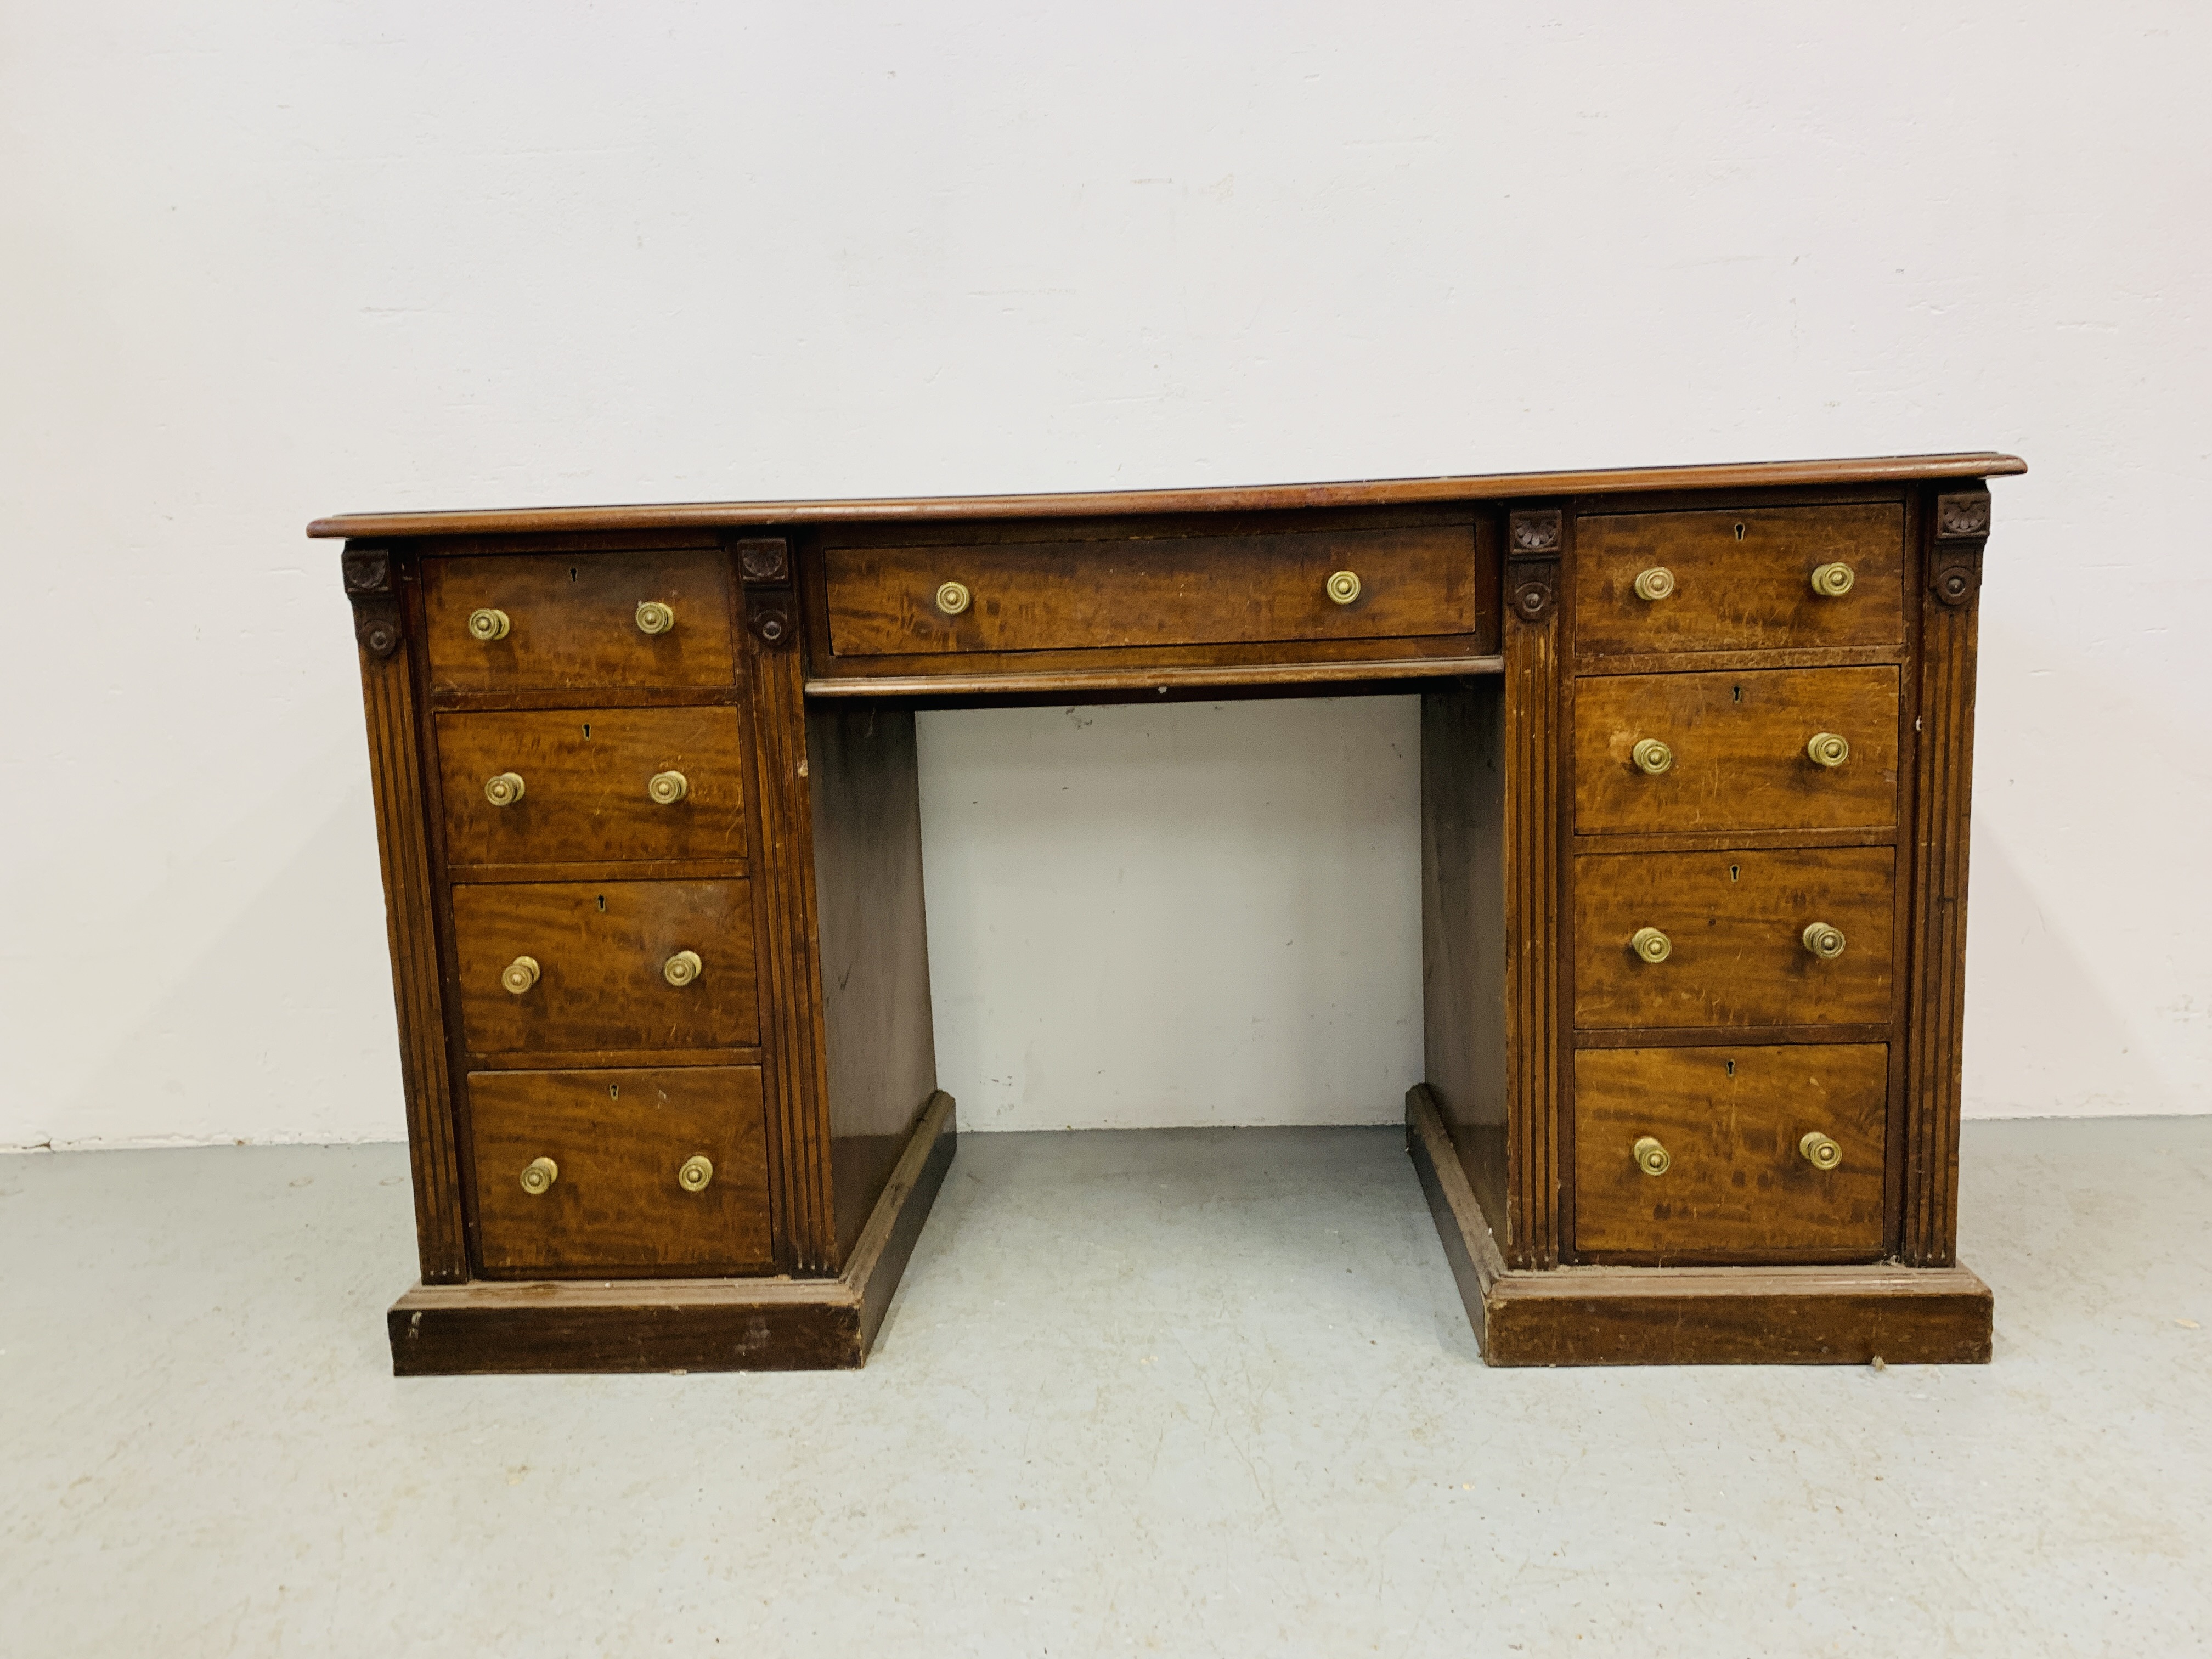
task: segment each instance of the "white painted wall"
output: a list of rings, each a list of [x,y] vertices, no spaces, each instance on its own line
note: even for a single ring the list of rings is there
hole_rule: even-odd
[[[396,1136],[402,1124],[355,668],[332,548],[300,538],[309,515],[339,508],[1177,484],[2008,446],[2037,470],[2002,484],[1985,599],[1967,1091],[1975,1115],[2212,1108],[2208,554],[2212,11],[2191,4],[1869,3],[1849,8],[1289,3],[1085,7],[231,3],[0,4],[0,824],[8,886],[0,934],[0,1145]],[[935,716],[925,736],[944,1080],[990,1125],[1389,1117],[1414,1060],[1413,788],[1403,703]]]

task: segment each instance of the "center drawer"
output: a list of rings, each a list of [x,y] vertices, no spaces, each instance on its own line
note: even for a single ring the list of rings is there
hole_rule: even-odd
[[[1370,639],[1474,633],[1478,626],[1475,529],[1471,519],[1392,527],[1319,529],[1253,534],[828,545],[823,549],[831,648],[841,657]]]
[[[759,1030],[750,883],[736,880],[465,884],[453,888],[453,923],[465,1045],[474,1054],[528,1053],[554,1054],[744,1048],[757,1044]]]
[[[1575,1055],[1575,1246],[1582,1260],[1711,1264],[1872,1260],[1882,1252],[1887,1050],[1882,1044],[1583,1050]]]
[[[485,1273],[495,1276],[643,1276],[757,1271],[771,1262],[762,1072],[752,1066],[475,1073],[467,1079],[479,1253]]]
[[[1888,846],[1782,851],[1584,855],[1575,860],[1574,1023],[1583,1029],[1779,1026],[1887,1023],[1891,1017],[1894,853]]]
[[[449,863],[467,864],[743,857],[746,848],[739,716],[734,708],[719,707],[443,714],[437,718],[437,733]]]

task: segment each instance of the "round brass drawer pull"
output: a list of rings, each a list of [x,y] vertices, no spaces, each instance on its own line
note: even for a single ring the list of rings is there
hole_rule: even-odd
[[[635,623],[641,631],[649,635],[665,635],[674,628],[676,620],[672,608],[667,604],[658,601],[646,601],[639,604],[635,611]]]
[[[703,971],[702,958],[696,952],[687,949],[675,953],[664,963],[662,971],[664,979],[672,987],[681,988],[693,983],[701,977]]]
[[[1638,1166],[1644,1175],[1655,1177],[1664,1175],[1671,1166],[1671,1157],[1662,1143],[1653,1137],[1646,1135],[1638,1139],[1633,1146],[1633,1154]]]
[[[519,996],[525,994],[537,984],[541,977],[540,965],[535,958],[527,955],[520,955],[501,970],[501,980],[503,988],[511,994]]]
[[[648,781],[647,794],[654,804],[665,805],[675,804],[684,799],[688,793],[688,779],[681,771],[670,770],[654,774]]]
[[[957,581],[947,581],[940,586],[935,595],[936,608],[945,617],[960,616],[969,609],[973,602],[971,592],[965,585]]]
[[[1846,943],[1844,936],[1839,930],[1827,924],[1817,921],[1808,924],[1801,935],[1805,949],[1822,961],[1834,960],[1844,953]]]
[[[678,1182],[684,1191],[695,1194],[703,1191],[713,1180],[714,1166],[710,1159],[703,1155],[695,1155],[684,1160],[678,1173]]]
[[[1333,574],[1327,579],[1326,590],[1328,599],[1340,605],[1348,605],[1358,599],[1362,591],[1361,580],[1356,573],[1349,570],[1341,570]]]
[[[1806,748],[1808,757],[1816,764],[1827,768],[1839,766],[1850,757],[1850,746],[1846,738],[1838,734],[1829,732],[1818,732],[1809,739]]]
[[[1829,598],[1840,597],[1849,592],[1854,585],[1855,576],[1851,566],[1840,562],[1823,563],[1814,569],[1810,576],[1810,586],[1814,594]]]
[[[1829,1170],[1838,1167],[1842,1159],[1842,1149],[1838,1143],[1826,1134],[1817,1131],[1808,1131],[1801,1137],[1798,1146],[1801,1155],[1817,1170]]]
[[[502,610],[495,608],[480,608],[472,611],[468,619],[467,627],[471,637],[481,642],[489,642],[506,638],[510,632],[511,623],[508,615]]]
[[[558,1167],[554,1159],[539,1156],[525,1167],[520,1175],[520,1182],[523,1191],[531,1196],[542,1196],[550,1189],[558,1178]]]
[[[1640,572],[1634,580],[1633,589],[1638,597],[1648,601],[1658,601],[1670,597],[1675,591],[1675,579],[1671,570],[1664,567],[1654,567]]]
[[[520,775],[510,771],[502,773],[487,780],[483,787],[486,799],[496,807],[504,807],[514,804],[524,797],[526,791],[525,781]]]
[[[1646,738],[1636,742],[1631,751],[1632,763],[1644,773],[1656,777],[1670,770],[1675,758],[1670,746],[1657,738]]]
[[[1666,962],[1671,954],[1671,939],[1657,927],[1646,926],[1638,928],[1631,937],[1631,948],[1639,959],[1648,963],[1656,964]]]

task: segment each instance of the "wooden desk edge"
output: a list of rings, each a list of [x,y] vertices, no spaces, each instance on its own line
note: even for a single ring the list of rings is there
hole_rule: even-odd
[[[1711,1364],[1934,1364],[1988,1363],[1991,1357],[1993,1298],[1986,1285],[1964,1267],[1917,1269],[1887,1262],[1840,1267],[1675,1268],[1563,1267],[1540,1272],[1507,1269],[1427,1087],[1418,1084],[1407,1096],[1407,1145],[1484,1357],[1492,1365]]]
[[[1458,476],[1284,484],[1028,495],[586,506],[550,508],[377,513],[334,515],[313,520],[306,533],[319,538],[730,527],[762,525],[1161,514],[1217,510],[1255,511],[1675,490],[1766,488],[2014,476],[2028,470],[2019,458],[1994,451],[1921,455]]]
[[[395,1376],[854,1369],[864,1364],[957,1148],[954,1097],[939,1091],[926,1103],[842,1272],[837,1277],[568,1281],[485,1281],[411,1287],[387,1312],[387,1329]]]
[[[1243,687],[1364,684],[1389,680],[1503,674],[1504,663],[1502,654],[1374,660],[1260,664],[1206,667],[1128,668],[872,677],[860,675],[805,680],[803,690],[808,697],[929,697],[1073,693],[1107,690],[1152,691]]]

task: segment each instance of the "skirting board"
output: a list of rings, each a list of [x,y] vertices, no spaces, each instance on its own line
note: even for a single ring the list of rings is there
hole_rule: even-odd
[[[940,1091],[932,1096],[840,1276],[818,1280],[778,1277],[706,1280],[477,1281],[455,1285],[416,1285],[390,1308],[387,1326],[395,1375],[852,1369],[864,1364],[957,1146],[954,1098]]]
[[[1887,1263],[1838,1267],[1651,1268],[1572,1267],[1532,1272],[1507,1268],[1429,1091],[1421,1084],[1406,1097],[1408,1146],[1483,1354],[1492,1365],[1718,1364],[1987,1364],[1991,1355],[1993,1300],[1988,1287],[1966,1267],[1914,1268]]]

